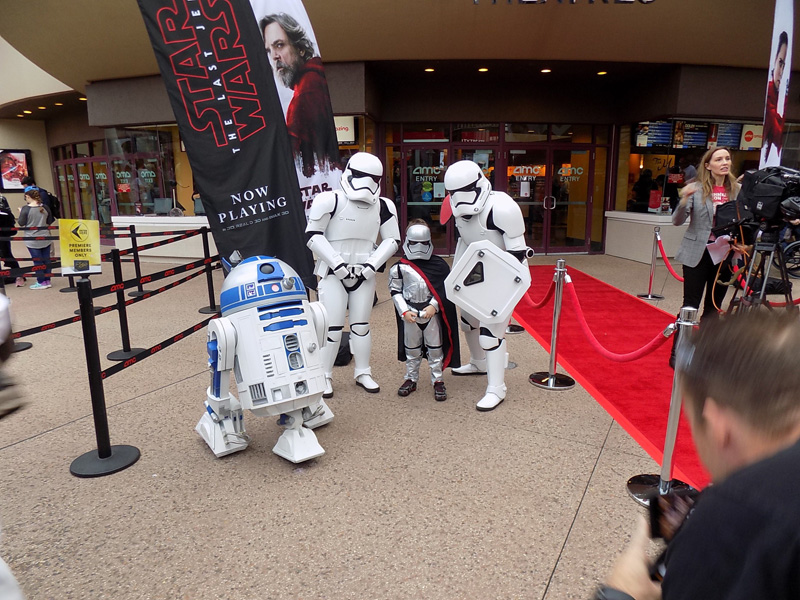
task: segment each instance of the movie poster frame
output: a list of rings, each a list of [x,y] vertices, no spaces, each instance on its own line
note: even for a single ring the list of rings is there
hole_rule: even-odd
[[[34,177],[32,159],[32,153],[30,149],[12,149],[0,148],[0,156],[7,154],[20,154],[24,155],[25,164],[24,166],[27,176]],[[0,174],[0,191],[9,192],[23,192],[25,186],[21,184],[17,186],[9,186],[2,174]]]

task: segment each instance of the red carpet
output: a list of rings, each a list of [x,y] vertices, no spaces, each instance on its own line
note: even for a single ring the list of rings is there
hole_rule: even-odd
[[[603,407],[660,465],[662,460],[673,375],[668,363],[672,340],[668,341],[651,354],[627,363],[614,362],[602,356],[592,347],[575,315],[573,304],[565,290],[560,319],[558,342],[558,364],[593,396]],[[641,348],[676,318],[634,296],[630,295],[569,266],[567,270],[589,327],[602,346],[614,353],[624,354]],[[673,461],[673,476],[699,488],[706,486],[710,478],[699,460],[692,442],[688,424],[682,415]],[[553,309],[552,299],[541,309],[533,309],[521,301],[513,316],[548,351],[550,347]],[[535,266],[531,268],[533,282],[527,296],[535,303],[542,300],[554,276],[554,266]],[[547,371],[548,364],[538,365],[535,371]]]

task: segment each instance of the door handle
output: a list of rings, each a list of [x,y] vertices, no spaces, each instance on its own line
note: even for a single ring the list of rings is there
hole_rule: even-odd
[[[545,208],[549,210],[554,210],[556,207],[556,197],[552,195],[547,195],[549,196],[545,196],[545,200],[550,199],[552,199],[552,204],[548,206],[545,202]]]

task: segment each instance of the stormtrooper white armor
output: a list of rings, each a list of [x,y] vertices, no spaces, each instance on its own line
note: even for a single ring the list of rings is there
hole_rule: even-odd
[[[257,416],[280,416],[279,423],[286,428],[272,451],[295,464],[325,454],[312,429],[330,422],[334,416],[322,399],[325,382],[322,354],[327,326],[326,310],[320,302],[308,302],[306,289],[297,273],[285,262],[266,256],[255,256],[242,261],[226,277],[220,296],[221,317],[208,324],[208,348],[211,383],[207,390],[206,410],[195,428],[218,457],[246,449],[249,439],[244,426],[243,411],[248,410]],[[235,376],[238,398],[229,392],[231,370]]]
[[[330,324],[323,356],[325,375],[325,398],[333,397],[332,372],[341,337],[346,313],[349,307],[350,346],[355,362],[354,376],[357,384],[369,392],[376,393],[381,389],[371,376],[370,364],[371,342],[369,321],[376,286],[375,273],[399,247],[400,235],[395,206],[389,199],[378,196],[383,167],[379,159],[367,153],[359,152],[350,157],[341,179],[342,191],[324,192],[316,196],[308,216],[307,228],[308,246],[317,258],[315,273],[320,277],[319,298],[326,308]],[[379,234],[382,242],[376,245]]]
[[[404,344],[406,356],[406,380],[417,383],[422,357],[423,342],[427,350],[432,385],[443,379],[443,342],[440,320],[434,316],[426,319],[421,312],[430,305],[439,313],[440,307],[422,276],[413,268],[398,261],[389,271],[389,289],[397,311],[401,319],[410,310],[416,316],[413,323],[404,322]],[[410,260],[429,260],[433,252],[430,230],[426,225],[411,225],[407,230],[403,247],[406,258]]]
[[[467,253],[470,244],[485,240],[513,256],[516,261],[524,261],[534,253],[527,246],[524,238],[525,226],[521,211],[513,199],[505,193],[492,191],[490,183],[476,163],[466,160],[455,162],[446,170],[444,182],[449,195],[452,211],[459,234],[454,261],[454,266]],[[488,411],[493,409],[505,399],[506,391],[504,379],[507,360],[506,345],[504,337],[511,315],[498,322],[483,322],[462,308],[460,321],[470,350],[470,362],[452,370],[454,375],[487,374],[488,384],[484,395],[477,404],[478,411]],[[448,295],[452,301],[458,304],[456,299]]]

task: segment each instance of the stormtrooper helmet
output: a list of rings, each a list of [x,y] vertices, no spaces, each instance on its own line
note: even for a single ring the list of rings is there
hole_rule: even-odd
[[[445,187],[450,196],[452,212],[456,217],[470,216],[480,212],[483,208],[491,191],[491,185],[477,164],[468,160],[454,162],[446,171],[444,179]]]
[[[363,152],[358,152],[349,159],[341,178],[341,186],[348,199],[374,204],[378,201],[378,194],[380,187],[380,181],[383,174],[383,166],[379,159],[373,155]]]
[[[433,245],[431,239],[431,231],[426,224],[411,223],[407,229],[406,236],[403,246],[404,254],[408,260],[429,260],[433,251]]]

